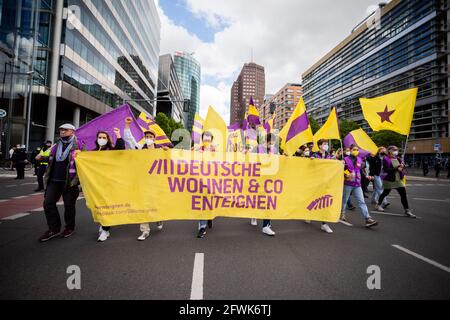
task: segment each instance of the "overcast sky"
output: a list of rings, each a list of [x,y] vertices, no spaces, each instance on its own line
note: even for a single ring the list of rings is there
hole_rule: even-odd
[[[265,67],[266,81],[266,93],[275,93],[285,84],[289,82],[299,83],[303,72],[345,38],[357,24],[363,20],[379,1],[368,0],[204,0],[156,0],[161,20],[161,54],[179,51],[195,52],[196,59],[200,62],[202,70],[201,101],[200,114],[205,117],[208,105],[214,106],[227,122],[229,121],[230,89],[243,64],[251,61],[251,51],[253,47],[253,61]]]

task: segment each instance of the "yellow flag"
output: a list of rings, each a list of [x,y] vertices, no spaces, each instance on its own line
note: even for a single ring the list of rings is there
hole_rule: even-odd
[[[313,139],[314,141],[313,152],[315,152],[319,151],[317,144],[317,142],[321,139],[340,139],[339,127],[338,122],[336,108],[334,107],[331,112],[327,120],[323,126],[315,133]]]
[[[213,143],[216,147],[216,151],[226,152],[227,140],[227,127],[225,122],[220,115],[216,112],[212,106],[209,106],[207,115],[203,125],[203,132],[208,131],[212,133],[213,137]]]
[[[313,136],[312,132],[307,115],[305,106],[304,102],[301,97],[295,109],[290,118],[279,134],[279,136],[281,139],[281,148],[289,155],[293,155],[298,149],[302,145],[309,142],[313,142]]]
[[[409,135],[418,89],[414,88],[370,99],[364,98],[359,98],[364,116],[373,131],[390,130],[405,135]]]
[[[360,149],[360,156],[364,157],[369,154],[376,155],[378,148],[371,138],[368,136],[364,130],[360,128],[351,132],[345,137],[343,142],[345,147],[350,147],[353,145],[357,145]]]

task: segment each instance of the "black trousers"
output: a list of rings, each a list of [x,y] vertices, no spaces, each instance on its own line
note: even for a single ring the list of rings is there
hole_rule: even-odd
[[[62,196],[64,204],[64,212],[65,228],[73,230],[75,227],[75,222],[76,208],[75,210],[76,201],[79,195],[79,190],[78,186],[67,188],[65,187],[65,183],[50,182],[47,187],[45,192],[44,203],[43,205],[48,226],[50,231],[59,232],[61,228],[61,221],[58,209],[56,204]]]
[[[38,167],[37,176],[38,188],[43,190],[44,188],[44,183],[43,179],[47,166],[48,165],[41,165]]]
[[[17,163],[16,165],[17,175],[17,179],[24,179],[25,173],[25,164],[23,163]]]
[[[406,188],[404,187],[399,187],[401,188],[396,188],[396,189],[399,194],[401,198],[401,202],[405,210],[409,208],[406,191]],[[392,189],[384,189],[383,193],[380,196],[378,201],[378,205],[382,206],[381,205],[386,196],[388,196]]]

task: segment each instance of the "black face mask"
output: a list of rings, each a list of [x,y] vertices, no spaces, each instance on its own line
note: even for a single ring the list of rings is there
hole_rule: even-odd
[[[71,137],[69,136],[67,137],[62,137],[61,139],[65,142],[69,141]]]
[[[380,156],[385,156],[387,154],[384,153],[380,153]]]

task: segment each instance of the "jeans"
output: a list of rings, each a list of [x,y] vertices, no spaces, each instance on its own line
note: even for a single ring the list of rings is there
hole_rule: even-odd
[[[383,192],[383,184],[382,180],[380,176],[374,176],[373,184],[374,186],[374,192],[373,190],[371,201],[374,202],[378,203],[378,200],[380,196]],[[385,205],[388,203],[387,197],[386,199],[385,197],[382,204]]]
[[[396,188],[401,198],[401,202],[405,210],[409,208],[406,191],[406,188],[404,187],[399,187],[401,188]],[[391,191],[393,189],[385,189],[381,195],[378,202],[380,204]]]
[[[198,223],[198,229],[200,230],[201,228],[205,228],[206,230],[207,226],[208,220],[199,220]]]
[[[78,186],[66,188],[65,183],[50,182],[47,187],[44,198],[44,203],[43,205],[48,226],[50,231],[59,232],[61,227],[61,221],[58,209],[56,204],[61,197],[62,196],[64,204],[64,218],[67,230],[68,229],[74,230],[75,226],[76,202],[79,195],[79,190]]]
[[[265,219],[263,220],[263,224],[262,226],[263,228],[269,226],[271,226],[271,220]]]
[[[350,197],[350,195],[353,191],[353,194],[357,201],[357,205],[359,208],[364,218],[366,219],[370,218],[369,212],[366,204],[365,204],[363,191],[362,191],[361,187],[356,187],[345,185],[344,184],[344,189],[342,203],[342,213],[345,214],[347,202]]]

